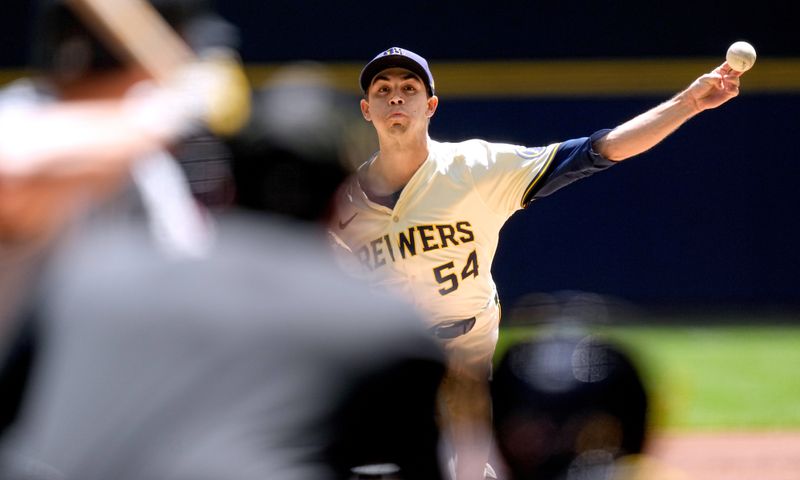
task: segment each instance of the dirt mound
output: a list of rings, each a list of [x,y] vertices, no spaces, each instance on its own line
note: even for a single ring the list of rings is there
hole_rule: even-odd
[[[797,480],[800,476],[800,432],[720,432],[716,433],[666,433],[655,435],[648,446],[648,454],[678,478],[693,480]]]

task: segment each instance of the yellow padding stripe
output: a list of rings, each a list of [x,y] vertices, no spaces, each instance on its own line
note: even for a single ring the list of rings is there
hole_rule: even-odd
[[[459,62],[431,60],[431,67],[436,80],[438,94],[444,99],[473,98],[583,97],[665,96],[679,91],[700,75],[711,70],[723,62],[723,58],[695,58],[545,60],[517,61],[463,61]],[[759,93],[800,93],[800,58],[767,58],[758,58],[755,66],[742,77],[742,94]],[[359,63],[332,62],[323,64],[327,80],[340,89],[360,95],[358,76],[363,65]],[[284,64],[250,64],[245,66],[247,75],[253,85],[258,86],[269,80]],[[0,85],[29,73],[20,69],[0,70]],[[317,82],[320,78],[309,78],[308,82]]]
[[[460,62],[430,61],[437,86],[437,94],[444,99],[459,98],[593,97],[660,96],[676,93],[702,74],[712,70],[722,63],[722,58],[692,58],[688,59],[625,59],[603,60],[599,59],[536,61],[490,61]],[[742,94],[755,93],[800,93],[800,58],[762,58],[742,79]],[[328,63],[327,73],[329,80],[340,89],[361,95],[357,80],[362,64]],[[263,83],[278,69],[279,65],[250,65],[247,70],[255,86]]]

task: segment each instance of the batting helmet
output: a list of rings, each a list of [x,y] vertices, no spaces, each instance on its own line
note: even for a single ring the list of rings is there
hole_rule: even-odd
[[[529,479],[543,480],[573,478],[590,479],[601,478],[620,456],[641,452],[645,439],[647,420],[647,394],[638,372],[630,358],[618,348],[597,338],[570,334],[557,334],[512,346],[503,357],[492,382],[494,423],[499,449],[514,480]]]
[[[81,21],[66,4],[65,0],[39,0],[35,11],[31,57],[32,65],[36,68],[49,73],[72,77],[78,77],[89,72],[107,70],[119,68],[122,64],[118,56],[99,40],[96,34]],[[234,26],[215,13],[211,0],[148,0],[161,16],[180,34],[193,50],[198,52],[211,47],[224,47],[236,49],[239,41],[238,32]]]

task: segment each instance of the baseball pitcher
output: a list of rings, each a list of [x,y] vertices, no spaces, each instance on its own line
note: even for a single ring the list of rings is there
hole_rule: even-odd
[[[699,112],[722,104],[739,94],[739,73],[725,63],[694,81],[690,86],[667,101],[613,129],[598,131],[590,136],[539,147],[494,143],[475,139],[453,144],[431,140],[427,130],[439,104],[431,71],[425,58],[405,49],[393,47],[377,55],[362,70],[359,81],[365,96],[360,103],[362,116],[375,126],[380,149],[362,165],[339,193],[331,233],[343,251],[349,251],[357,269],[375,283],[400,293],[416,305],[429,319],[431,333],[439,339],[448,355],[450,371],[442,387],[443,412],[453,453],[454,476],[459,480],[483,478],[490,446],[488,384],[491,362],[498,335],[500,308],[490,270],[502,225],[511,215],[572,182],[650,149]]]

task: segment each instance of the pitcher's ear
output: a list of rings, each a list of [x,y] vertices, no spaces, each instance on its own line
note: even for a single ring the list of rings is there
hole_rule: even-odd
[[[360,102],[360,106],[362,114],[362,115],[367,121],[371,121],[370,108],[368,101],[366,99],[362,99]]]

